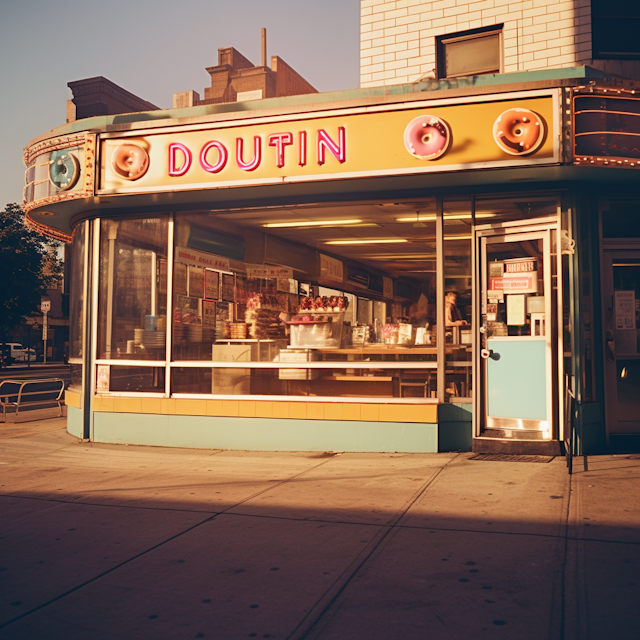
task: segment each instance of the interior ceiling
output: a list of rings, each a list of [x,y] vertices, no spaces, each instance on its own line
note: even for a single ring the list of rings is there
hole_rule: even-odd
[[[210,218],[231,222],[241,227],[251,227],[299,243],[311,246],[324,253],[352,259],[393,275],[421,279],[435,273],[436,246],[435,235],[435,198],[420,201],[363,203],[344,205],[311,205],[282,208],[248,209],[209,213]],[[468,270],[472,227],[470,199],[445,199],[444,210],[445,265],[452,270],[464,266]],[[476,201],[477,223],[486,223],[523,218],[523,214],[533,217],[556,214],[557,201],[547,196],[546,198],[529,198],[502,200]],[[378,241],[387,239],[391,241],[372,244],[326,244],[333,241],[374,240]],[[297,223],[303,226],[281,227],[264,227],[274,223]],[[327,226],[316,227],[303,224],[327,220]],[[341,225],[340,220],[353,220],[358,222]],[[400,222],[397,218],[409,219]]]

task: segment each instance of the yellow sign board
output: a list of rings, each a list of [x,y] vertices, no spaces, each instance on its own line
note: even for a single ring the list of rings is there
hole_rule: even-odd
[[[278,116],[234,123],[219,122],[154,129],[142,135],[131,132],[101,138],[99,193],[139,193],[157,191],[182,190],[384,175],[441,172],[463,169],[506,167],[560,162],[556,120],[558,111],[554,93],[547,92],[543,95],[512,96],[493,96],[484,100],[438,103],[344,110],[305,115],[295,119]]]

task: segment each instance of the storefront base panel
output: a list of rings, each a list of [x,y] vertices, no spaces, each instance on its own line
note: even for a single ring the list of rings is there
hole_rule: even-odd
[[[67,432],[72,435],[78,438],[83,438],[83,413],[82,409],[67,405]]]
[[[432,453],[438,452],[438,424],[283,419],[192,416],[94,412],[94,424],[92,440],[96,442],[175,447],[265,451],[329,451]]]
[[[473,438],[472,413],[472,404],[442,404],[438,406],[438,452],[461,451],[471,451]]]
[[[632,453],[640,452],[640,434],[610,434],[608,452],[615,454]]]
[[[591,455],[605,453],[607,450],[605,430],[603,415],[603,408],[601,403],[589,403],[578,406],[577,429],[578,441],[576,455]]]

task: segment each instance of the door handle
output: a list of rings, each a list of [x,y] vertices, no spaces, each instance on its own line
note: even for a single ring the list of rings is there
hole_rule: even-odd
[[[608,362],[615,362],[615,342],[612,330],[607,330],[605,335],[606,347],[606,354]]]

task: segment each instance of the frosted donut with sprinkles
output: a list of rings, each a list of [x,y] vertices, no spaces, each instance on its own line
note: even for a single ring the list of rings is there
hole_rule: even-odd
[[[415,157],[424,160],[434,160],[444,155],[447,151],[450,145],[452,136],[448,123],[440,118],[426,114],[413,119],[406,127],[404,133],[404,145],[408,152]]]
[[[545,133],[544,120],[534,112],[527,109],[514,108],[503,112],[496,120],[493,127],[493,137],[499,148],[510,155],[526,155],[535,153],[543,143]]]

